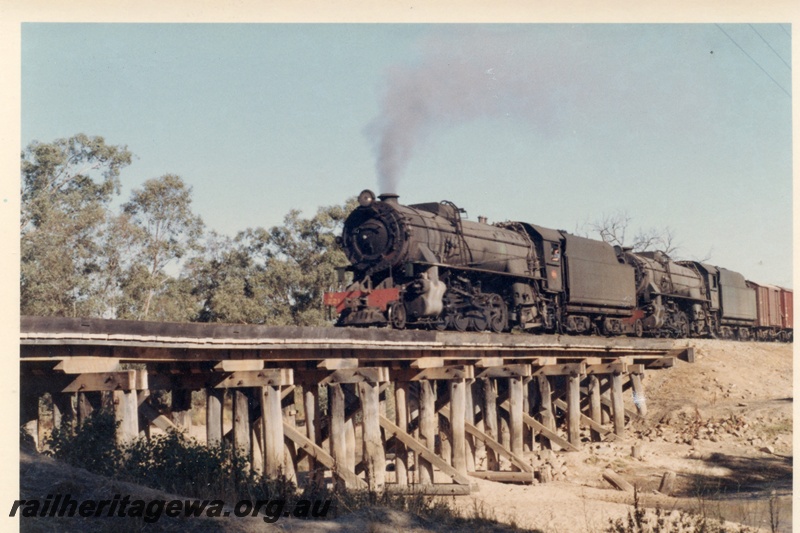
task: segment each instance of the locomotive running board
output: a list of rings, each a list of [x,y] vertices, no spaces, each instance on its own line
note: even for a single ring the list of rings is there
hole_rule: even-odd
[[[449,270],[458,270],[503,277],[539,281],[545,281],[547,278],[540,276],[531,276],[520,274],[505,272],[495,271],[468,266],[446,264],[438,262],[415,262],[413,264],[418,265],[422,265],[434,267],[438,267]]]

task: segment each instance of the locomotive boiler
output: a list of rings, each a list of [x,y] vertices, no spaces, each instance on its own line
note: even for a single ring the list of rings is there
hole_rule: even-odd
[[[677,263],[663,252],[642,252],[634,253],[627,249],[624,254],[627,263],[634,267],[636,275],[636,290],[638,297],[638,306],[644,312],[643,325],[645,332],[659,334],[669,332],[673,337],[688,337],[690,332],[700,334],[710,328],[708,307],[705,303],[705,288],[701,275],[693,265]]]

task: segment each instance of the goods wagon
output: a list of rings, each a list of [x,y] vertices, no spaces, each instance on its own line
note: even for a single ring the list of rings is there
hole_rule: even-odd
[[[775,286],[747,281],[748,286],[754,290],[756,295],[756,302],[757,316],[754,327],[754,333],[758,340],[779,340],[784,341],[789,339],[792,315],[792,291]]]

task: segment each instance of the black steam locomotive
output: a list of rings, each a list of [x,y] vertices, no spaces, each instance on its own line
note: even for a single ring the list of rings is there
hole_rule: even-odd
[[[502,332],[515,327],[528,331],[558,333],[678,337],[717,336],[726,338],[791,340],[791,290],[764,291],[738,273],[698,262],[674,261],[661,252],[636,253],[598,241],[523,222],[486,223],[482,218],[477,222],[462,219],[463,210],[448,201],[402,206],[394,194],[375,195],[366,189],[359,196],[359,206],[347,218],[340,243],[347,255],[354,280],[345,291],[325,294],[325,303],[337,309],[339,326],[390,326],[399,330],[407,327]],[[762,292],[778,299],[778,305],[767,305],[773,316],[763,316],[757,296]]]

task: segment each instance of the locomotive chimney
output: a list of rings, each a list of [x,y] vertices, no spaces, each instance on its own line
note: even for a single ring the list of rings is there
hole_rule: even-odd
[[[398,201],[399,195],[395,193],[384,193],[380,195],[379,194],[379,199],[384,202],[394,204],[398,204]]]

